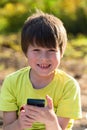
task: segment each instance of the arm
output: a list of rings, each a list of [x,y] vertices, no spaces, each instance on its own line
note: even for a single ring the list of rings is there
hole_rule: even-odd
[[[26,110],[22,110],[19,115],[19,117],[17,117],[16,111],[12,112],[4,112],[3,114],[4,128],[3,126],[4,130],[22,130],[27,128],[31,128],[31,127],[34,122],[40,122],[45,124],[46,128],[46,130],[54,130],[52,129],[59,130],[65,130],[69,121],[69,118],[64,118],[58,117],[58,119],[53,109],[53,104],[51,98],[47,96],[47,103],[48,103],[47,107],[43,108],[42,106],[42,108],[29,105],[25,105],[24,108]]]
[[[13,112],[3,112],[3,130],[19,130],[19,124],[17,118],[16,112],[15,111]]]
[[[70,119],[68,118],[57,117],[58,119],[58,121],[62,129],[63,130],[65,130],[68,124]]]
[[[50,125],[47,124],[46,126],[46,130],[54,130],[52,129],[59,130],[66,130],[66,128],[70,119],[68,118],[64,118],[58,117],[60,118],[56,117],[58,118],[56,122],[55,119],[52,123],[52,121],[50,121]]]
[[[53,109],[53,104],[51,98],[47,96],[47,107],[43,107],[45,108],[41,107],[42,108],[33,106],[29,105],[26,105],[24,109],[25,109],[26,116],[31,120],[28,120],[32,123],[31,124],[35,122],[40,122],[45,124],[46,128],[46,130],[54,130],[52,129],[59,130],[65,130],[67,127],[68,123],[70,119],[69,118],[57,117]]]
[[[50,124],[53,124],[53,127],[50,128],[50,130],[52,129],[53,130],[53,129],[58,130],[65,130],[66,129],[70,119],[68,118],[60,117],[56,117],[55,113],[53,109],[53,103],[52,99],[48,96],[46,97],[47,101],[47,105],[48,103],[47,108],[48,106],[49,110],[50,108],[53,114],[54,120],[53,121],[55,122],[51,123],[53,122],[51,120]],[[49,127],[48,128],[47,130],[49,130]]]
[[[17,120],[16,112],[3,112],[3,122],[4,122],[3,126],[3,130],[23,130],[23,128],[22,128],[24,123],[21,121],[20,122],[18,118]],[[52,129],[59,130],[65,130],[66,127],[69,121],[69,119],[67,118],[62,118],[58,117],[58,121],[57,119],[54,115],[52,120],[50,119],[47,121],[46,119],[44,123],[46,124],[46,130],[54,130]],[[29,127],[32,125],[27,126]],[[37,120],[39,120],[38,118]]]
[[[26,114],[25,116],[25,111],[21,111],[19,117],[17,117],[17,115],[16,111],[12,111],[14,112],[3,112],[3,130],[22,130],[28,128],[32,127],[31,126],[31,123],[29,122],[29,118],[27,118]]]

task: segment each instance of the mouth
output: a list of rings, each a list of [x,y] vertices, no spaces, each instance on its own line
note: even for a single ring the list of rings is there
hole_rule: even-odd
[[[43,64],[37,64],[39,68],[40,67],[42,69],[48,69],[51,65],[50,63],[49,65]]]

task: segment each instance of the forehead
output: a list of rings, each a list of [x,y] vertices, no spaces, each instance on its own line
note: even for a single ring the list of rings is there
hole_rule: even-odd
[[[58,45],[56,48],[52,47],[44,47],[36,45],[32,46],[34,45],[29,45],[28,48],[33,49],[39,49],[44,50],[55,49],[59,49]]]

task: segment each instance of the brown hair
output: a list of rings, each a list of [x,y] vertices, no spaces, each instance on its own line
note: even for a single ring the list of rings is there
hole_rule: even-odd
[[[37,45],[41,47],[52,48],[56,48],[58,45],[61,51],[61,53],[65,53],[64,52],[66,46],[67,40],[67,36],[66,31],[61,20],[54,16],[53,15],[41,12],[38,12],[29,17],[28,18],[25,22],[21,33],[21,45],[22,49],[26,56],[27,50],[29,45],[33,45],[31,46]]]

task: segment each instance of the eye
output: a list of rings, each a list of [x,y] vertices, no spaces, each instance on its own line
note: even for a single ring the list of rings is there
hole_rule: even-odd
[[[58,50],[54,49],[50,49],[49,52],[56,52]]]
[[[33,49],[33,51],[38,52],[36,51],[41,51],[38,49]]]

